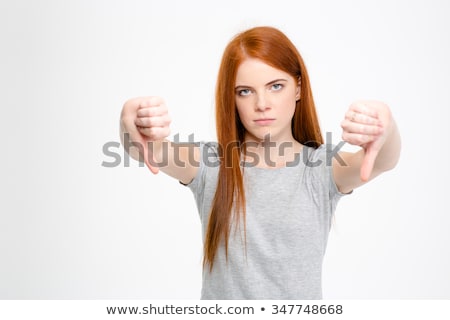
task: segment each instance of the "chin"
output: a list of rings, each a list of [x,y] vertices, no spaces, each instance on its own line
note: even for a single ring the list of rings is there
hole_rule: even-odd
[[[271,140],[274,135],[274,133],[270,130],[259,130],[256,132],[248,132],[248,135],[250,139],[258,141],[263,141],[270,138]]]

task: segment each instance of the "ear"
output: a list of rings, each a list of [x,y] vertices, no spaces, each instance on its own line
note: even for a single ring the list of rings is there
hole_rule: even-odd
[[[298,79],[296,91],[296,101],[299,101],[301,96],[301,78],[299,77]]]

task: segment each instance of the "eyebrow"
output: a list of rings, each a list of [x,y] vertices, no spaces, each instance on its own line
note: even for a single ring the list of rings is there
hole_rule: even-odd
[[[281,78],[280,79],[276,79],[269,82],[264,85],[267,86],[275,83],[278,82],[282,81],[286,82],[289,80]],[[251,88],[251,86],[243,85],[239,85],[235,87],[235,90],[245,88]]]

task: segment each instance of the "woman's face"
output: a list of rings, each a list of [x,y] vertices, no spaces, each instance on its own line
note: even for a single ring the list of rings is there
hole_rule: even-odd
[[[270,133],[270,140],[276,142],[289,141],[293,141],[291,126],[291,122],[295,109],[297,100],[300,99],[300,86],[296,79],[287,73],[278,69],[272,67],[258,59],[250,58],[245,60],[238,68],[237,73],[235,91],[235,97],[236,105],[240,119],[246,130],[246,141],[263,141]]]

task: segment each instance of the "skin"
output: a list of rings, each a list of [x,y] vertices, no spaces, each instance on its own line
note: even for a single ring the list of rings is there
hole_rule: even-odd
[[[340,166],[334,158],[333,162],[333,172],[336,183],[340,191],[346,193],[358,187],[371,180],[383,172],[393,169],[396,165],[400,157],[401,143],[400,135],[396,124],[389,107],[384,103],[379,101],[365,100],[352,103],[346,113],[344,120],[340,123],[343,130],[342,139],[350,144],[360,146],[361,150],[355,153],[340,152],[340,155],[349,166]]]
[[[239,66],[236,81],[236,106],[241,120],[247,131],[245,138],[249,145],[247,149],[265,161],[258,162],[257,166],[267,167],[267,163],[276,163],[270,167],[279,167],[294,159],[295,154],[301,151],[302,145],[293,139],[291,128],[291,121],[295,108],[295,103],[300,97],[299,81],[283,71],[274,68],[257,59],[247,59]],[[369,181],[380,174],[395,167],[399,158],[401,146],[400,136],[389,107],[383,101],[361,100],[350,105],[341,123],[343,141],[362,148],[356,153],[340,152],[339,155],[347,165],[342,167],[334,157],[332,164],[334,178],[339,191],[347,193]],[[159,169],[185,184],[193,180],[199,168],[189,161],[189,148],[181,148],[166,139],[170,132],[170,118],[164,100],[159,97],[141,97],[128,100],[124,105],[121,116],[121,139],[126,131],[130,136],[130,140],[141,143],[144,147],[144,161],[154,174],[160,170],[150,163],[153,159],[160,163],[163,159],[163,144],[167,144],[168,154],[168,164]],[[291,143],[291,147],[284,150],[284,155],[280,155],[279,148],[270,148],[270,154],[265,153],[261,143],[267,134],[270,134],[270,141],[275,143],[278,147],[283,143]],[[135,159],[140,159],[137,149],[131,148],[129,153]],[[192,147],[195,162],[199,162],[199,149]],[[175,160],[175,154],[185,165],[180,167]],[[153,141],[148,151],[147,141]]]
[[[256,59],[246,59],[238,68],[235,93],[236,105],[240,119],[246,129],[245,142],[249,145],[247,151],[257,155],[260,160],[255,166],[269,168],[285,166],[287,162],[294,161],[295,154],[301,151],[302,145],[293,138],[291,124],[297,101],[300,97],[300,83],[289,74],[274,68]],[[270,142],[274,143],[268,153],[262,142],[270,134]],[[289,147],[281,147],[282,144]]]

